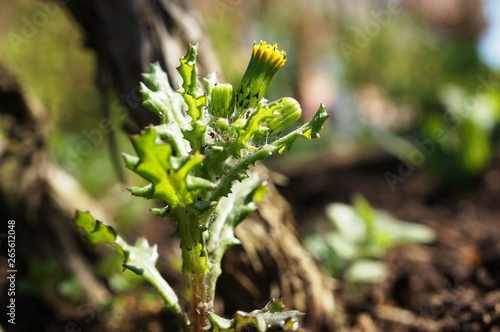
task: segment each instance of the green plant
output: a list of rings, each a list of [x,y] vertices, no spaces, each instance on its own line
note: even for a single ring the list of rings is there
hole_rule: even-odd
[[[177,315],[184,330],[199,331],[242,331],[251,326],[256,331],[266,331],[280,328],[295,331],[303,314],[297,311],[284,312],[281,300],[274,300],[261,310],[249,313],[237,312],[231,321],[215,315],[213,308],[216,281],[221,272],[221,260],[227,248],[238,243],[233,230],[255,207],[255,203],[265,192],[265,181],[247,169],[257,161],[289,150],[298,137],[317,138],[328,116],[322,104],[311,121],[286,134],[281,134],[299,119],[301,114],[300,105],[293,98],[282,98],[271,103],[263,98],[269,83],[274,75],[285,63],[285,52],[277,50],[277,46],[262,42],[255,45],[248,67],[237,89],[228,84],[219,84],[214,73],[204,79],[205,91],[199,86],[196,62],[198,45],[190,46],[177,69],[183,80],[176,92],[171,88],[167,76],[158,65],[152,65],[150,73],[145,75],[141,89],[145,106],[160,117],[161,124],[147,128],[141,133],[132,137],[132,143],[138,157],[124,154],[125,165],[149,182],[146,186],[128,188],[134,196],[163,200],[164,207],[150,209],[155,215],[174,219],[178,227],[172,236],[179,237],[182,251],[183,272],[189,282],[191,305],[189,318],[180,305],[177,296],[155,267],[158,256],[156,246],[150,246],[147,240],[141,238],[131,247],[111,227],[95,220],[88,212],[77,212],[75,223],[85,231],[88,241],[92,245],[107,243],[114,245],[124,256],[124,267],[142,276],[160,292],[168,309]]]
[[[442,177],[455,185],[461,184],[483,173],[490,164],[494,156],[496,146],[495,137],[495,129],[500,123],[500,110],[498,106],[499,92],[482,83],[476,90],[475,94],[471,94],[466,88],[451,84],[444,85],[437,91],[444,108],[444,113],[440,115],[436,114],[428,114],[424,119],[421,130],[421,135],[428,140],[432,138],[432,134],[438,131],[442,133],[443,139],[435,141],[435,150],[427,156],[426,165]]]
[[[334,226],[336,230],[322,234],[312,234],[306,238],[305,244],[315,257],[320,260],[329,271],[334,274],[341,274],[346,281],[354,283],[374,283],[382,281],[387,274],[387,266],[380,260],[390,248],[411,243],[428,243],[433,241],[435,237],[434,231],[427,226],[400,221],[381,211],[374,210],[368,202],[361,195],[356,195],[353,200],[354,206],[338,203],[334,203],[327,206],[326,211],[327,215]]]

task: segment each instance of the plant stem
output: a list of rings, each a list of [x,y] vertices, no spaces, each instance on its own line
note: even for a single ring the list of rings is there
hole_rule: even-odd
[[[196,274],[192,274],[189,279],[190,285],[191,309],[191,332],[198,332],[202,331],[206,321],[205,316],[205,310],[206,296],[204,280],[204,275]]]
[[[204,240],[202,234],[203,230],[200,226],[200,216],[198,212],[194,210],[186,210],[176,213],[175,219],[178,220],[178,235],[181,240],[181,245],[183,265],[183,273],[187,278],[189,283],[191,304],[190,312],[191,332],[200,332],[205,325],[206,320],[205,317],[207,298],[207,294],[205,284],[205,277],[209,271],[207,255]]]

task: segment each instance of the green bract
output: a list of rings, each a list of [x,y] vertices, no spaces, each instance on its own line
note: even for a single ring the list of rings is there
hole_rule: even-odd
[[[238,243],[233,230],[255,207],[253,201],[260,197],[265,184],[259,176],[248,172],[249,166],[262,159],[289,150],[298,137],[318,138],[320,130],[329,117],[321,105],[314,118],[293,131],[286,130],[301,117],[301,106],[293,98],[282,98],[273,102],[267,102],[263,97],[271,78],[285,63],[285,53],[264,42],[254,46],[251,59],[237,92],[230,84],[218,83],[214,73],[204,80],[205,90],[200,87],[196,62],[198,45],[190,46],[178,69],[183,81],[175,92],[170,86],[168,77],[157,64],[152,64],[150,73],[145,74],[141,89],[145,106],[160,117],[160,125],[146,127],[140,134],[132,136],[131,140],[137,156],[123,154],[125,166],[149,182],[146,186],[128,188],[133,195],[149,199],[157,199],[163,202],[164,207],[152,209],[153,213],[161,217],[170,217],[177,223],[177,229],[173,235],[180,238],[184,274],[189,278],[191,293],[191,330],[197,331],[209,324],[208,313],[212,310],[216,281],[221,272],[220,265],[223,254],[231,246]],[[263,326],[284,324],[293,331],[298,328],[297,322],[301,315],[281,313],[282,308],[264,315],[239,313],[236,322],[246,317],[245,322],[259,322],[258,331],[264,331]],[[130,247],[123,242],[117,243],[112,236],[101,239],[92,234],[95,230],[106,226],[98,222],[91,223],[90,215],[78,213],[75,222],[84,229],[92,243],[105,242],[113,244],[125,254]],[[210,313],[211,331],[238,331],[238,323],[229,323],[228,328],[216,326],[217,317]],[[147,278],[162,294],[173,293],[162,289],[166,283],[160,283],[154,278]],[[178,308],[177,298],[166,299],[169,308]],[[144,267],[136,269],[131,268],[134,272],[145,271]],[[156,260],[149,263],[146,270],[150,270]],[[280,314],[274,318],[268,316],[274,313]]]

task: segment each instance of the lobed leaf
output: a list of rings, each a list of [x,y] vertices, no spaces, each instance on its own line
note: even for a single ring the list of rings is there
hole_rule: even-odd
[[[179,319],[183,326],[187,326],[188,319],[186,315],[179,305],[178,298],[171,286],[163,279],[155,266],[158,258],[157,245],[151,247],[146,239],[140,237],[132,247],[115,232],[113,228],[97,220],[88,212],[77,211],[74,221],[75,225],[83,229],[88,242],[93,246],[100,244],[109,244],[116,248],[118,252],[124,257],[123,266],[127,269],[143,277],[156,288],[164,300],[166,308],[174,313]]]
[[[221,261],[225,252],[229,247],[239,243],[238,239],[235,236],[235,229],[239,223],[243,221],[249,213],[255,210],[256,206],[254,200],[262,199],[262,191],[266,190],[265,184],[261,178],[256,173],[252,173],[249,177],[241,182],[234,183],[231,194],[221,199],[213,211],[209,211],[212,218],[209,227],[208,237],[206,247],[210,258],[211,270],[209,277],[212,283],[209,283],[209,298],[214,299],[215,293],[215,283],[221,272]]]
[[[281,299],[275,299],[266,305],[263,309],[253,311],[249,313],[241,311],[237,311],[231,320],[225,319],[218,316],[214,313],[209,313],[208,317],[212,326],[209,331],[216,332],[236,332],[253,331],[257,332],[280,331],[298,331],[299,323],[305,315],[303,313],[295,310],[288,311],[284,311],[284,306]]]
[[[104,243],[115,245],[115,241],[118,236],[113,228],[95,220],[90,213],[86,212],[77,211],[74,221],[75,225],[83,229],[88,243],[92,246],[96,246],[99,244],[106,244]],[[117,248],[121,250],[120,246]]]
[[[200,165],[204,159],[198,151],[186,157],[173,157],[171,147],[167,142],[158,141],[158,136],[154,127],[149,127],[144,132],[139,135],[132,137],[132,143],[140,161],[134,163],[128,162],[126,166],[151,183],[151,186],[141,187],[132,187],[128,189],[135,195],[147,198],[155,198],[164,201],[171,209],[175,209],[180,206],[185,207],[193,203],[197,195],[204,189],[213,188],[215,185],[208,180],[191,175],[194,169]],[[128,156],[126,160],[131,160]]]
[[[187,113],[191,118],[190,125],[192,126],[192,130],[185,130],[184,134],[191,144],[192,148],[199,150],[204,143],[204,135],[206,128],[206,126],[203,120],[204,112],[207,107],[207,98],[205,94],[201,89],[198,80],[199,80],[196,60],[198,53],[198,44],[193,45],[189,45],[188,51],[184,57],[180,59],[180,64],[177,68],[184,82],[179,86],[177,91],[182,97],[187,105]]]
[[[141,83],[141,92],[144,101],[143,103],[148,109],[152,111],[160,117],[161,123],[166,127],[162,130],[166,137],[176,150],[177,155],[185,156],[189,154],[191,147],[188,142],[183,137],[183,132],[188,131],[192,129],[188,119],[185,115],[182,109],[184,104],[182,97],[171,88],[166,74],[157,63],[151,65],[150,73],[143,75],[144,83]]]

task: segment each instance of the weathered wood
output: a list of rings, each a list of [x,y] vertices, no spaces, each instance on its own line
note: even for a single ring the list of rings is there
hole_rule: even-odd
[[[16,220],[16,255],[20,273],[28,273],[28,261],[36,259],[45,261],[56,258],[73,273],[80,282],[89,304],[96,305],[105,302],[109,296],[108,290],[94,274],[91,265],[78,244],[81,242],[70,222],[77,208],[90,209],[102,217],[105,215],[100,206],[91,199],[72,177],[54,164],[47,151],[45,123],[46,125],[45,111],[36,98],[23,89],[13,73],[0,62],[0,130],[5,134],[0,141],[0,216]]]
[[[111,79],[110,85],[117,90],[121,101],[127,107],[132,122],[125,128],[130,132],[136,132],[151,123],[157,123],[157,117],[142,106],[139,85],[142,73],[148,72],[151,63],[158,62],[167,73],[173,86],[181,79],[176,70],[180,57],[184,55],[188,43],[200,42],[198,62],[201,76],[206,76],[208,67],[213,72],[219,68],[216,57],[209,40],[202,29],[192,5],[191,1],[177,0],[110,0],[108,1],[71,1],[66,5],[84,31],[86,46],[96,51],[98,76]]]

